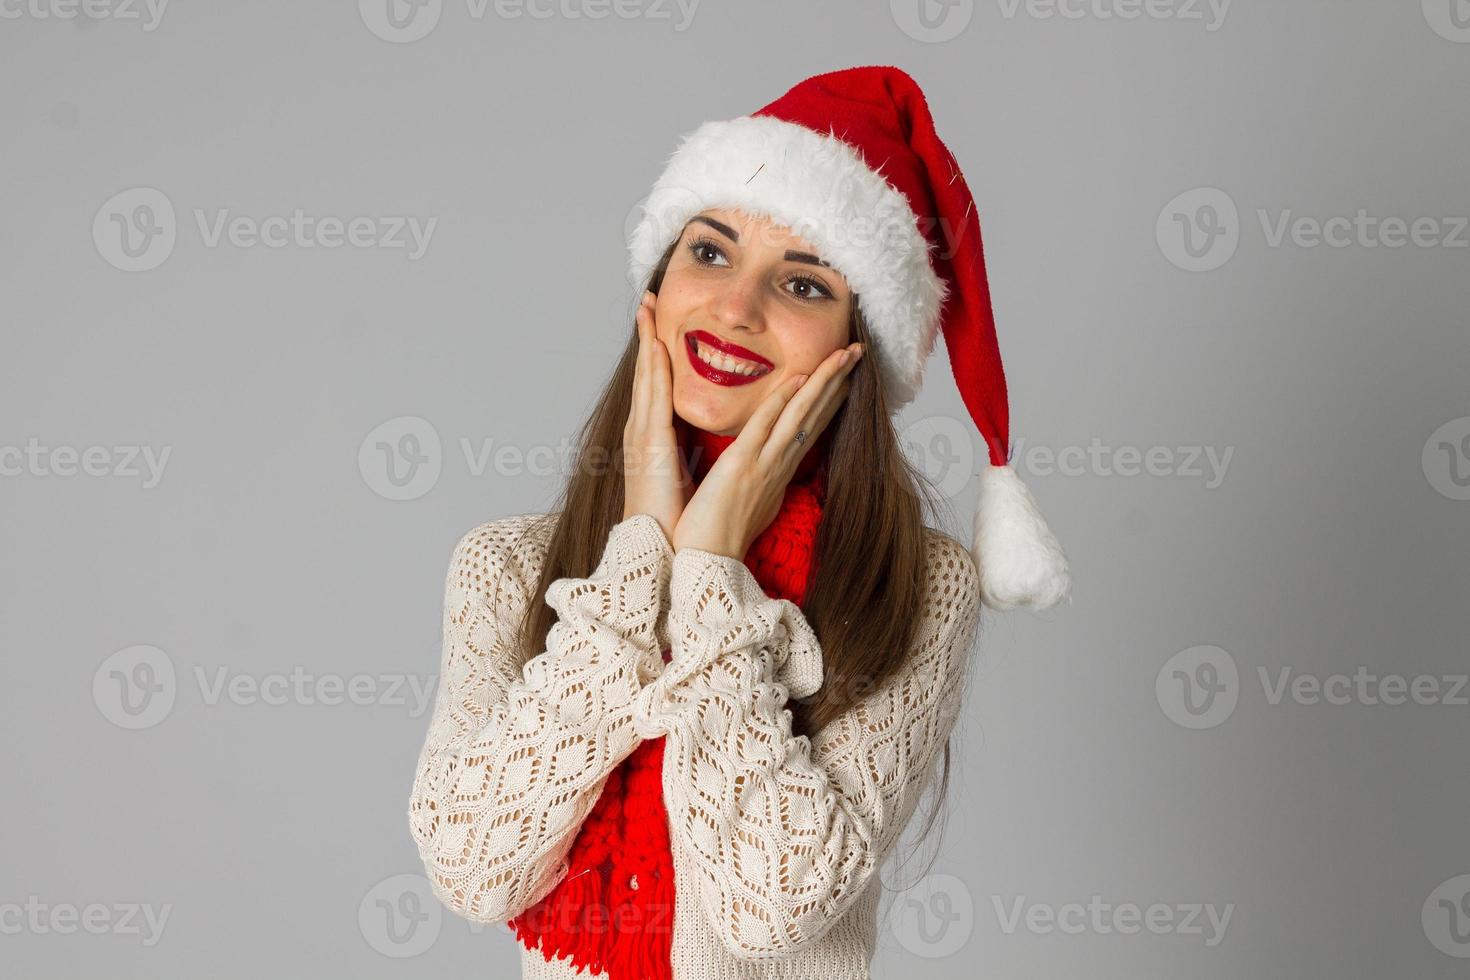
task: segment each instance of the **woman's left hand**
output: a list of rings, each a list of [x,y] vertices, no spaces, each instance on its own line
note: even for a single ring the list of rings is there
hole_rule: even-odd
[[[787,487],[800,462],[844,401],[850,386],[848,377],[863,353],[861,344],[856,343],[834,351],[810,376],[789,378],[761,403],[735,439],[715,461],[682,511],[671,543],[675,550],[690,547],[742,560],[756,537],[770,525],[779,511]],[[804,441],[796,441],[797,431],[807,432]]]

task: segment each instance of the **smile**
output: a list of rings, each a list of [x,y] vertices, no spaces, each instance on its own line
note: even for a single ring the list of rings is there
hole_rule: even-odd
[[[700,376],[714,383],[726,386],[734,386],[752,383],[775,369],[770,361],[747,349],[721,340],[705,331],[695,330],[686,334],[686,352],[692,367]]]

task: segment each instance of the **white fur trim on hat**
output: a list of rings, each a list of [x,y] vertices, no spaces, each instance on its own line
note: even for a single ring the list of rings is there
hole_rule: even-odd
[[[993,609],[1006,610],[1022,606],[1045,610],[1070,596],[1070,575],[1067,560],[1058,541],[1046,523],[1033,496],[1012,467],[987,465],[982,475],[975,519],[973,556],[980,570],[982,602]]]
[[[657,262],[691,217],[708,208],[736,209],[764,215],[810,243],[843,276],[854,291],[874,340],[880,369],[893,412],[912,400],[922,384],[925,365],[936,343],[947,286],[933,271],[928,254],[929,247],[907,198],[865,162],[855,148],[830,132],[826,134],[770,116],[747,116],[705,123],[682,138],[644,205],[644,213],[629,238],[630,278],[635,285],[646,284]]]

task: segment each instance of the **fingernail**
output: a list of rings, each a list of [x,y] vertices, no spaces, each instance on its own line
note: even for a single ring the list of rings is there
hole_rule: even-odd
[[[839,365],[844,366],[848,364],[852,358],[852,352],[849,350],[845,350],[839,360]]]

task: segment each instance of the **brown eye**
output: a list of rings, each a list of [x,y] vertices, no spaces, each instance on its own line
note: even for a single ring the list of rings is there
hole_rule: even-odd
[[[815,290],[818,295],[793,293],[797,298],[807,302],[815,302],[824,299],[833,299],[833,295],[820,281],[808,276],[796,275],[787,280],[787,285],[797,285],[810,290]]]
[[[714,260],[706,257],[711,254],[723,258],[724,254],[719,245],[708,238],[700,237],[690,242],[687,247],[695,263],[699,265],[711,266],[715,264]]]

